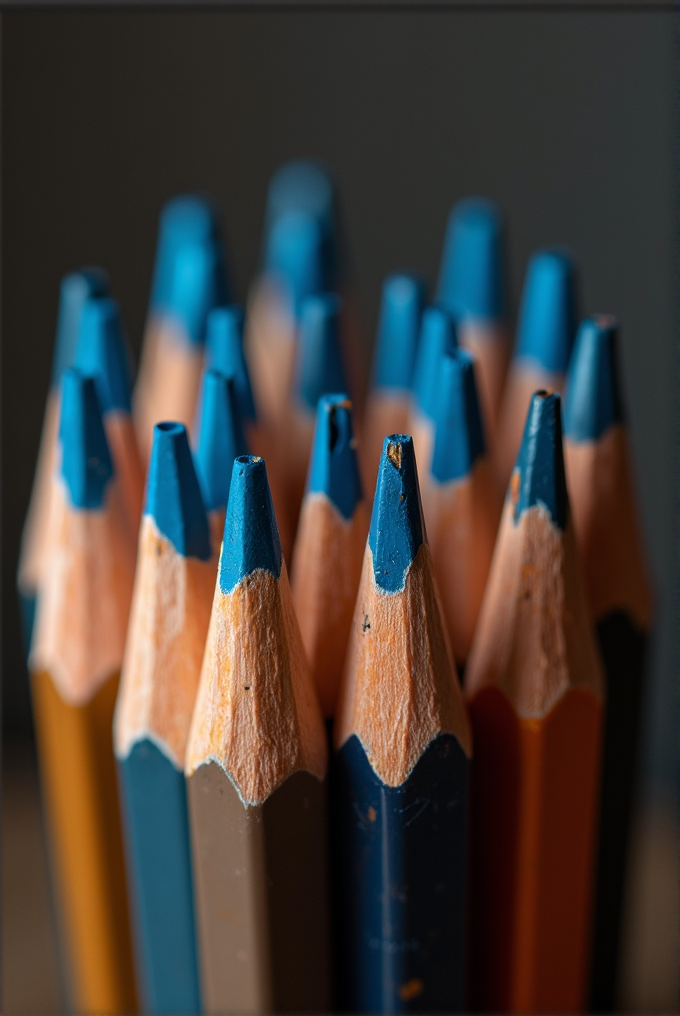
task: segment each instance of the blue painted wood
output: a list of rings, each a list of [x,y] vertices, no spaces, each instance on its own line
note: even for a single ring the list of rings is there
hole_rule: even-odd
[[[339,907],[340,968],[345,973],[338,987],[341,1010],[359,1013],[442,1013],[462,1011],[464,1001],[467,790],[469,762],[455,737],[442,733],[432,741],[401,787],[389,788],[376,776],[356,735],[351,736],[335,757],[333,781],[337,818],[340,883],[337,899]]]
[[[437,406],[435,416],[435,430],[431,474],[441,484],[458,481],[469,475],[476,461],[485,451],[485,442],[472,356],[463,349],[446,352],[440,361]]]
[[[408,570],[425,538],[413,440],[409,435],[392,435],[385,438],[379,469],[368,540],[372,555],[374,579],[378,588],[388,593],[395,593],[404,589]]]
[[[514,518],[517,523],[525,510],[540,504],[548,511],[555,525],[561,529],[565,529],[568,512],[568,499],[564,467],[560,396],[555,393],[538,393],[532,396],[522,441],[515,468],[519,475],[519,483],[513,478],[510,483],[510,493],[516,488]]]
[[[412,386],[421,322],[426,296],[425,283],[416,276],[405,274],[396,274],[388,277],[383,284],[381,307],[375,358],[374,383],[375,387],[388,390],[410,392]]]
[[[624,422],[623,406],[618,383],[618,324],[613,317],[599,316],[584,320],[580,325],[569,367],[564,404],[564,433],[566,438],[576,442],[597,441],[610,427]]]
[[[130,354],[125,339],[118,303],[109,297],[89,297],[83,305],[74,364],[83,374],[94,378],[101,409],[105,415],[112,411],[121,411],[129,414],[131,410]]]
[[[128,871],[135,921],[138,970],[141,976],[142,1011],[155,1014],[182,1013],[198,1014],[201,1008],[187,806],[184,774],[147,738],[135,744],[126,758],[118,762],[127,846]]]
[[[292,300],[294,313],[299,316],[303,302],[308,297],[322,292],[325,288],[327,273],[324,266],[323,243],[324,239],[320,224],[315,218],[303,211],[288,211],[277,218],[270,230],[266,253],[265,269],[283,284]]]
[[[63,370],[73,365],[80,326],[80,319],[84,303],[89,297],[102,296],[108,294],[109,282],[108,277],[102,269],[95,267],[88,267],[64,276],[61,281],[55,345],[52,369],[52,386],[57,387]]]
[[[354,514],[357,504],[364,498],[356,453],[356,443],[353,432],[352,415],[347,394],[322,396],[319,401],[308,482],[308,492],[323,493],[344,519],[350,520]]]
[[[281,545],[268,483],[264,459],[253,456],[241,456],[234,461],[219,569],[219,582],[221,591],[225,594],[231,593],[236,585],[257,569],[269,571],[277,580],[280,575],[282,563]]]
[[[448,220],[437,291],[437,301],[457,318],[466,317],[487,322],[500,322],[504,315],[504,286],[502,252],[502,220],[498,207],[490,201],[479,198],[467,198],[453,207]]]
[[[236,391],[241,418],[245,421],[253,423],[256,419],[256,411],[249,372],[243,349],[243,337],[244,315],[243,309],[234,305],[216,308],[209,313],[207,323],[206,358],[206,368],[213,368],[228,376],[234,376]]]
[[[292,213],[315,221],[319,242],[314,253],[315,263],[311,271],[305,273],[307,278],[317,278],[315,293],[334,288],[338,267],[338,259],[336,237],[336,200],[334,184],[328,171],[321,164],[308,160],[297,160],[285,164],[279,168],[271,179],[268,191],[265,224],[264,266],[271,269],[275,265],[291,265],[290,254],[272,249],[285,238],[285,228],[275,244],[272,235],[275,226],[281,218]],[[299,272],[300,259],[295,262]]]
[[[216,370],[210,369],[204,373],[199,432],[195,459],[196,469],[206,509],[211,511],[227,507],[234,458],[247,454],[248,450],[240,416],[234,376],[228,377]]]
[[[295,389],[299,403],[310,413],[315,413],[321,395],[347,391],[347,383],[342,358],[339,330],[340,299],[331,293],[307,298],[302,305],[297,356]]]
[[[574,267],[569,253],[559,250],[544,250],[536,253],[531,257],[525,278],[519,317],[516,358],[533,361],[546,371],[558,373],[566,372],[576,329],[576,300]]]
[[[173,545],[180,554],[206,560],[211,557],[211,545],[209,525],[189,444],[185,426],[179,423],[166,422],[155,425],[154,430],[147,484],[146,503],[144,513],[152,516],[158,529]]]
[[[457,327],[452,317],[443,308],[432,306],[425,310],[422,317],[420,338],[415,367],[413,385],[414,396],[418,409],[429,418],[433,420],[436,408],[440,361],[445,352],[458,347]]]
[[[69,493],[70,500],[74,508],[84,510],[98,510],[103,507],[105,492],[108,483],[114,475],[114,468],[105,432],[94,380],[83,376],[74,367],[63,371],[61,386],[61,412],[59,430],[61,446],[61,474]]]

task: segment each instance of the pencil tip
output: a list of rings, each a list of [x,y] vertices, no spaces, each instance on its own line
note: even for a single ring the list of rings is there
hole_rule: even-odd
[[[483,427],[476,383],[473,357],[465,350],[453,350],[446,353],[440,360],[434,441],[431,474],[440,484],[462,479],[470,474],[476,460],[485,453],[485,445]]]
[[[95,510],[102,507],[107,484],[114,474],[113,464],[105,432],[94,380],[84,376],[74,368],[68,368],[62,373],[61,392],[61,412],[59,434],[61,445],[61,475],[67,487],[72,505],[76,508],[86,510]]]
[[[504,309],[502,246],[502,219],[498,208],[493,202],[480,198],[468,198],[455,205],[451,211],[448,219],[436,298],[452,315],[490,322],[502,320]]]
[[[585,320],[580,325],[569,367],[564,404],[564,436],[575,442],[596,441],[610,427],[623,421],[624,416],[618,381],[618,324],[612,316],[598,315]]]
[[[377,586],[387,593],[398,592],[404,588],[408,570],[425,538],[415,455],[412,438],[408,435],[396,434],[385,438],[379,469],[369,535],[369,545],[372,553],[374,577]]]
[[[323,290],[329,282],[323,261],[323,237],[320,225],[314,217],[303,211],[289,211],[280,215],[272,225],[265,254],[265,270],[277,279],[289,295],[294,313],[298,316],[304,299]]]
[[[547,510],[555,524],[561,529],[565,529],[568,510],[568,503],[563,454],[561,414],[561,400],[558,394],[539,391],[533,395],[529,408],[522,441],[515,468],[510,482],[509,493],[514,506],[514,516],[516,523],[524,511],[539,504]]]
[[[242,308],[233,305],[213,309],[208,316],[207,325],[207,334],[206,363],[208,368],[214,368],[227,376],[233,375],[237,399],[241,416],[244,421],[256,421],[256,412],[249,371],[243,348],[244,313]]]
[[[531,258],[528,266],[523,289],[519,321],[516,358],[535,361],[546,371],[563,374],[567,368],[576,327],[575,294],[575,277],[573,261],[566,251],[548,249],[535,253]]]
[[[211,368],[204,374],[201,410],[201,417],[196,450],[196,467],[206,508],[210,511],[227,506],[231,476],[234,459],[247,453],[247,446],[243,431],[237,398],[234,378]]]
[[[377,388],[396,390],[411,390],[420,327],[425,301],[425,286],[423,281],[415,276],[407,274],[395,274],[386,278],[383,285],[375,362],[374,383]]]
[[[340,300],[335,294],[323,294],[306,298],[302,306],[297,361],[297,382],[296,387],[298,398],[309,413],[315,413],[321,396],[332,392],[345,391],[347,387],[342,359],[339,331]]]
[[[265,463],[262,458],[254,456],[241,456],[234,461],[219,569],[220,590],[225,594],[231,593],[238,583],[258,569],[268,571],[277,579],[281,576],[282,556],[278,530],[269,488]]]
[[[123,331],[119,307],[116,301],[108,297],[90,297],[83,306],[74,363],[83,374],[94,377],[101,409],[105,415],[112,411],[131,412],[130,358]]]
[[[211,549],[209,525],[194,466],[185,426],[175,422],[161,422],[154,427],[147,487],[145,513],[152,517],[158,529],[173,545],[181,556],[208,560],[211,555]]]
[[[103,296],[108,293],[109,284],[107,275],[102,269],[95,267],[86,267],[63,277],[60,284],[60,293],[52,376],[52,385],[58,385],[63,370],[73,366],[80,326],[81,314],[85,303],[90,297]]]
[[[358,503],[363,499],[363,494],[358,465],[352,421],[352,404],[347,394],[323,395],[318,406],[308,485],[309,492],[324,493],[346,521],[351,519]]]
[[[444,353],[458,347],[457,327],[452,317],[440,306],[430,306],[423,312],[414,376],[413,387],[416,403],[420,411],[432,420],[435,412],[440,360]]]
[[[212,307],[226,302],[227,290],[224,258],[216,212],[210,202],[197,196],[191,195],[176,198],[168,203],[161,212],[152,295],[152,311],[177,320],[192,343],[204,342],[206,317]]]

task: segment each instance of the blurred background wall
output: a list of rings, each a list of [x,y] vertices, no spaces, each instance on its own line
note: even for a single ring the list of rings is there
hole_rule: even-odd
[[[623,369],[645,532],[656,593],[657,623],[649,677],[635,872],[630,891],[631,935],[623,999],[628,1008],[667,1011],[673,986],[676,925],[672,802],[676,772],[677,508],[676,75],[675,17],[671,12],[553,11],[97,13],[91,12],[4,13],[2,21],[2,671],[6,744],[4,894],[5,1011],[60,1011],[53,936],[44,911],[47,883],[33,773],[30,707],[19,633],[15,578],[19,539],[32,481],[49,375],[60,276],[86,262],[108,268],[135,353],[139,350],[151,276],[158,212],[169,196],[192,189],[212,193],[222,208],[235,298],[243,302],[257,266],[267,181],[280,163],[296,156],[320,157],[334,169],[340,187],[354,284],[364,323],[367,359],[372,346],[381,280],[391,269],[414,269],[435,283],[446,215],[455,199],[481,193],[498,201],[506,214],[513,314],[528,254],[539,245],[566,243],[578,253],[583,313],[614,312],[623,324]],[[42,962],[43,982],[25,976]],[[656,945],[643,931],[656,924]]]

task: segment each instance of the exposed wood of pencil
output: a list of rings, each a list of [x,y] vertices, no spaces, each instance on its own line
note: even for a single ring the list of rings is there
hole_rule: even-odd
[[[510,354],[510,341],[505,326],[496,322],[488,323],[463,318],[458,325],[458,338],[460,346],[474,354],[477,370],[477,376],[482,412],[488,445],[491,450],[495,446],[499,415]]]
[[[60,410],[60,392],[56,387],[48,395],[33,489],[22,537],[18,579],[20,594],[34,597],[43,572],[46,550],[49,543],[48,534],[52,526],[51,522],[54,478],[58,470],[58,433]]]
[[[130,415],[122,412],[113,411],[106,414],[104,421],[107,438],[117,473],[131,533],[136,536],[140,523],[144,494],[145,476],[133,421]]]

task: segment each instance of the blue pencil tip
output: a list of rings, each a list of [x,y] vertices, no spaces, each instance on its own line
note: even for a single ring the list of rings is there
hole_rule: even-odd
[[[289,244],[296,250],[285,252],[284,263],[291,269],[294,264],[298,279],[307,279],[307,285],[314,284],[313,292],[329,289],[334,285],[337,266],[335,207],[336,201],[335,188],[330,174],[318,163],[306,160],[298,160],[283,165],[272,177],[268,191],[265,227],[264,260],[266,266],[271,268],[272,231],[281,218],[290,215],[289,226],[283,229],[284,245]],[[314,247],[314,266],[308,262],[310,247]],[[314,220],[316,229],[313,235],[305,221]],[[291,226],[296,215],[300,217],[296,230]],[[281,244],[283,237],[279,236],[276,244]]]
[[[395,434],[385,438],[379,469],[369,535],[369,544],[372,554],[375,584],[384,592],[393,593],[403,590],[408,570],[425,538],[425,534],[413,440],[410,436]]]
[[[572,260],[566,252],[555,250],[545,250],[534,254],[530,260],[525,279],[519,318],[516,358],[536,362],[544,370],[556,373],[564,373],[567,368],[576,328],[575,293],[575,274]]]
[[[74,364],[84,374],[94,377],[100,404],[104,414],[114,411],[131,412],[130,356],[125,339],[118,303],[108,297],[88,298],[83,307]]]
[[[73,366],[80,325],[81,313],[86,300],[91,297],[107,295],[109,286],[108,277],[102,269],[91,266],[64,276],[61,281],[58,315],[52,373],[52,386],[59,385],[62,371],[67,368]]]
[[[435,418],[435,433],[431,473],[440,484],[462,479],[470,474],[476,460],[485,453],[485,445],[483,427],[472,356],[464,350],[447,351],[440,361],[437,403]]]
[[[252,422],[256,421],[256,412],[249,371],[245,357],[243,345],[244,312],[239,306],[217,307],[209,313],[207,323],[207,331],[206,364],[208,368],[213,368],[228,376],[233,376],[240,415],[244,421]]]
[[[229,489],[234,459],[246,454],[248,450],[243,432],[237,398],[234,378],[223,374],[211,368],[204,373],[201,417],[196,454],[196,467],[206,508],[210,511],[225,507],[228,503]]]
[[[181,324],[192,343],[203,343],[205,336],[205,320],[210,308],[227,302],[227,289],[224,256],[216,214],[211,203],[196,196],[184,196],[169,202],[161,213],[152,296],[152,310],[175,319]]]
[[[618,328],[616,320],[609,316],[596,316],[583,321],[579,329],[570,362],[564,404],[564,436],[575,442],[596,441],[611,426],[623,422],[624,416],[618,381]]]
[[[457,348],[457,327],[453,318],[442,307],[430,306],[423,313],[413,384],[414,397],[419,410],[429,418],[433,420],[436,409],[437,389],[440,361],[445,352]]]
[[[97,510],[103,506],[106,486],[115,473],[105,432],[94,380],[84,376],[73,367],[63,371],[61,386],[61,410],[59,434],[61,445],[61,475],[66,485],[73,507],[84,510]]]
[[[321,292],[330,282],[323,261],[323,235],[319,222],[306,212],[292,211],[281,214],[272,225],[265,255],[265,269],[278,279],[288,293],[295,313],[299,314],[302,302],[306,297]]]
[[[568,510],[568,499],[564,469],[560,395],[539,391],[533,395],[528,412],[523,438],[509,490],[514,506],[514,516],[516,523],[524,511],[539,504],[547,510],[555,524],[561,529],[565,529]]]
[[[413,275],[395,273],[384,281],[375,359],[374,383],[376,387],[388,390],[411,390],[421,322],[426,295],[424,282]]]
[[[502,244],[502,220],[498,207],[486,199],[470,198],[460,202],[452,209],[448,221],[438,284],[437,299],[448,311],[458,317],[464,317],[487,322],[495,322],[503,319],[504,307]]]
[[[327,224],[327,229],[332,229],[335,197],[333,182],[328,172],[319,164],[310,160],[295,160],[281,166],[271,178],[267,198],[267,216],[271,222],[288,211],[302,211]]]
[[[233,464],[232,476],[219,571],[220,590],[227,595],[247,576],[258,569],[270,572],[277,580],[280,576],[282,561],[280,541],[269,487],[264,459],[253,456],[240,456]]]
[[[342,359],[339,330],[339,321],[341,302],[339,298],[331,293],[307,298],[302,305],[296,371],[296,390],[299,401],[311,413],[315,413],[319,399],[325,394],[346,390],[347,386]]]
[[[350,520],[363,496],[352,423],[352,405],[347,394],[323,395],[318,405],[308,484],[309,492],[325,494],[344,519]]]
[[[167,538],[181,556],[208,560],[211,555],[211,547],[209,525],[196,474],[185,426],[174,422],[161,422],[154,427],[147,485],[145,513],[151,516],[161,534]]]

